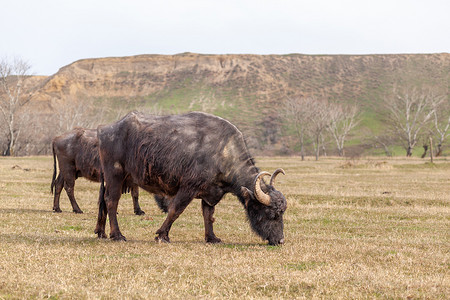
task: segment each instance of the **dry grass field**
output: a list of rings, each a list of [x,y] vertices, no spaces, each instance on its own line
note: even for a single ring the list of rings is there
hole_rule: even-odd
[[[171,228],[171,244],[154,243],[155,233],[165,218],[148,193],[141,191],[140,204],[146,216],[134,216],[130,195],[124,195],[119,204],[119,225],[128,242],[115,242],[97,239],[93,232],[96,225],[98,185],[79,178],[76,183],[75,195],[84,214],[73,214],[65,192],[61,197],[62,214],[53,213],[50,186],[53,160],[49,157],[0,158],[0,299],[162,299],[282,298],[287,299],[315,298],[448,299],[450,288],[450,160],[441,159],[432,164],[420,159],[380,158],[349,160],[333,158],[302,162],[297,158],[257,158],[257,166],[270,172],[282,166],[288,175],[279,177],[277,186],[286,196],[289,205],[285,215],[285,244],[280,247],[269,246],[251,231],[241,205],[235,197],[228,195],[216,208],[215,232],[224,242],[214,245],[204,244],[204,231],[199,200],[194,200]]]

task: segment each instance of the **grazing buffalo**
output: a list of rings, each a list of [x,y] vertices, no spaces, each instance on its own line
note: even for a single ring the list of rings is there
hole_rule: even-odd
[[[245,208],[252,229],[263,239],[273,245],[284,244],[283,223],[283,215],[287,206],[286,200],[282,193],[274,188],[275,177],[284,170],[278,169],[272,174],[259,171],[248,151],[242,133],[232,124],[226,120],[209,114],[194,112],[182,115],[161,116],[147,115],[132,111],[120,120],[112,124],[98,127],[99,153],[103,171],[99,199],[99,212],[97,225],[95,231],[99,238],[106,238],[105,227],[107,215],[110,222],[110,238],[114,240],[126,240],[119,230],[116,214],[118,203],[125,185],[131,180],[147,191],[171,199],[166,203],[169,215],[157,231],[156,241],[169,242],[169,232],[173,223],[195,197],[201,199],[205,230],[205,241],[211,243],[216,243],[221,241],[213,232],[214,212],[215,206],[227,192],[236,195]],[[268,184],[261,180],[266,176],[272,176]]]
[[[76,128],[72,130],[54,138],[52,144],[54,164],[54,169],[51,186],[51,190],[54,195],[53,211],[57,212],[61,212],[60,205],[60,194],[63,187],[65,189],[75,213],[82,213],[74,197],[74,190],[75,180],[79,177],[83,177],[91,181],[98,182],[100,181],[101,168],[98,151],[97,131],[92,129]],[[138,201],[139,189],[137,185],[129,183],[128,188],[125,192],[130,190],[132,195],[135,214],[140,215],[146,214],[141,209]],[[56,177],[56,158],[58,159],[59,169],[58,177]]]

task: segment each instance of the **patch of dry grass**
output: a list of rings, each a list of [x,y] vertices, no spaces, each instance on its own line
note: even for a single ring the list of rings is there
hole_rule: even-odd
[[[450,185],[450,162],[442,159],[432,166],[419,159],[369,159],[350,162],[335,158],[302,162],[297,158],[259,158],[256,163],[263,169],[271,171],[282,166],[288,175],[278,177],[278,187],[287,196],[288,206],[285,216],[286,244],[281,247],[268,246],[251,232],[242,207],[233,196],[227,196],[216,208],[215,232],[225,243],[217,245],[206,245],[203,240],[204,229],[199,200],[195,200],[174,224],[171,233],[172,244],[157,244],[153,239],[164,218],[149,194],[141,192],[141,207],[147,214],[143,217],[133,215],[131,197],[127,195],[121,199],[119,206],[119,225],[128,242],[114,242],[97,239],[93,232],[96,223],[98,186],[83,179],[76,180],[75,194],[84,215],[73,214],[66,194],[61,195],[62,214],[52,213],[52,198],[50,191],[52,160],[48,157],[0,158],[0,299],[31,298],[68,299],[129,298],[136,299],[169,298],[409,298],[445,299],[450,293],[449,265]]]

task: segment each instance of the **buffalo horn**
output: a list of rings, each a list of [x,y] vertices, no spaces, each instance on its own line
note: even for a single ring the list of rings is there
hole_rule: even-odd
[[[285,175],[285,171],[281,168],[277,168],[279,169],[275,170],[271,177],[270,182],[270,186],[273,186],[274,185],[276,176],[280,173],[283,173],[281,174]]]
[[[271,201],[270,196],[262,191],[260,184],[261,178],[265,176],[270,176],[271,174],[265,171],[263,171],[258,174],[255,179],[255,195],[257,200],[261,203],[267,206],[269,206]]]

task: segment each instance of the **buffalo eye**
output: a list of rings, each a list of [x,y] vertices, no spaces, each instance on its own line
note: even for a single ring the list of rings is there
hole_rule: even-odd
[[[279,215],[277,211],[273,209],[266,209],[266,214],[268,218],[268,219],[272,220],[277,219]]]

